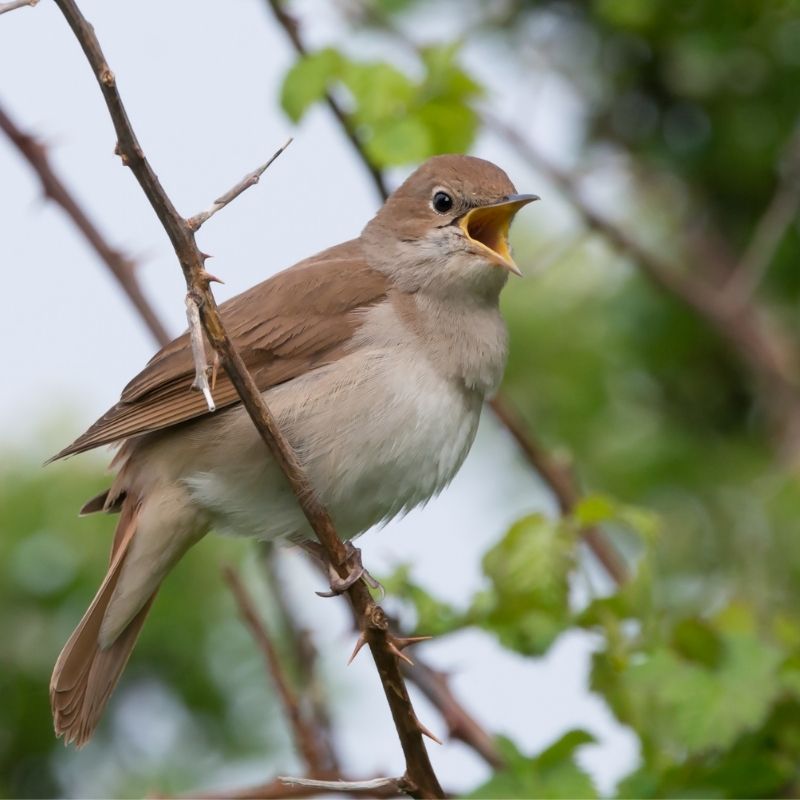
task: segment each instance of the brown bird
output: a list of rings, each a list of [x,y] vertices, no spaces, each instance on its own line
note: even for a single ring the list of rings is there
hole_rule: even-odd
[[[484,397],[499,385],[506,359],[507,335],[497,304],[509,272],[519,273],[508,249],[507,236],[513,215],[536,196],[518,194],[505,172],[487,161],[459,154],[430,158],[395,191],[357,239],[330,248],[274,276],[223,304],[220,310],[229,333],[342,537],[347,540],[433,497],[452,480],[473,442]],[[81,513],[120,512],[108,571],[93,601],[60,654],[51,679],[50,694],[56,734],[80,746],[90,738],[127,661],[161,582],[183,554],[212,528],[264,539],[301,543],[315,538],[286,480],[262,442],[226,376],[220,375],[213,392],[218,411],[210,414],[203,396],[192,389],[194,365],[187,333],[161,349],[123,391],[119,402],[54,459],[110,444],[120,446],[111,465],[117,471],[110,489],[85,504]]]

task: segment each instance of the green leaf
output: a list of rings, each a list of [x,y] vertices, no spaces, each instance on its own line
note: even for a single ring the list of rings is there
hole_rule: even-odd
[[[454,101],[430,101],[421,106],[416,113],[416,117],[424,124],[428,131],[431,143],[428,155],[468,151],[474,142],[479,127],[479,118],[475,111],[468,106]]]
[[[506,646],[527,654],[543,653],[570,622],[568,575],[574,567],[575,551],[574,536],[567,526],[540,515],[531,515],[515,523],[504,537],[483,558],[483,570],[490,582],[490,591],[473,604],[472,615],[486,628],[494,632]]]
[[[470,794],[472,798],[569,798],[595,798],[597,794],[590,777],[575,764],[574,753],[577,747],[595,741],[591,735],[581,730],[575,730],[567,733],[537,757],[527,757],[520,753],[512,741],[500,736],[497,743],[506,763],[506,768],[497,772],[485,783]]]
[[[427,128],[415,117],[401,117],[382,122],[374,126],[370,135],[364,140],[364,145],[371,162],[378,166],[401,165],[421,161],[431,154],[431,139]]]
[[[298,122],[310,106],[324,97],[332,82],[339,77],[345,62],[340,53],[331,47],[303,56],[293,65],[284,78],[280,98],[281,106],[293,122]]]
[[[383,62],[355,62],[349,61],[344,64],[341,75],[341,80],[351,94],[354,104],[352,115],[357,124],[363,124],[370,126],[401,118],[406,113],[415,93],[415,85],[406,75],[390,64]]]
[[[720,665],[723,654],[723,645],[719,633],[705,620],[698,618],[687,618],[680,621],[673,627],[671,639],[672,648],[682,656],[710,668],[715,668]]]

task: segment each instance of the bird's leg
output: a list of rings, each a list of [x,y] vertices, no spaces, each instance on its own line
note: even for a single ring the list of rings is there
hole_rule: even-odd
[[[348,575],[342,578],[329,562],[322,546],[315,542],[305,541],[300,544],[304,549],[326,567],[331,589],[327,592],[315,592],[322,597],[333,597],[342,594],[359,580],[363,580],[371,589],[378,590],[383,593],[383,588],[377,580],[373,578],[363,565],[361,557],[361,551],[349,541],[345,543],[347,554],[345,562],[348,568]]]

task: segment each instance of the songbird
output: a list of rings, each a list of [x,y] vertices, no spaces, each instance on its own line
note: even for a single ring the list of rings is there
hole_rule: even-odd
[[[509,252],[508,231],[516,211],[538,197],[518,194],[504,171],[488,161],[461,155],[443,155],[428,160],[392,194],[357,239],[334,246],[279,273],[221,305],[221,315],[231,337],[285,435],[296,450],[317,495],[330,512],[340,536],[346,540],[424,502],[442,490],[458,471],[474,440],[484,398],[498,387],[506,362],[507,334],[497,303],[510,272],[520,274]],[[97,593],[55,664],[49,690],[56,734],[81,747],[90,738],[129,657],[161,582],[181,557],[211,529],[296,544],[315,538],[284,476],[272,458],[225,375],[218,376],[213,394],[218,411],[210,413],[203,396],[191,387],[196,370],[186,332],[158,352],[123,391],[119,402],[52,460],[106,445],[117,445],[110,489],[85,504],[81,513],[119,513],[108,571]]]

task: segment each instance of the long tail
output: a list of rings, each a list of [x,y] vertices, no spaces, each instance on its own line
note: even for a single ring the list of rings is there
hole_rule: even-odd
[[[98,723],[107,702],[125,667],[158,588],[151,594],[143,606],[114,641],[107,648],[101,648],[98,642],[101,624],[118,581],[123,563],[136,530],[141,510],[141,503],[127,499],[123,505],[114,541],[110,566],[104,580],[91,604],[77,627],[65,645],[55,665],[50,686],[50,697],[56,735],[64,737],[66,745],[74,741],[79,748],[88,741]]]

